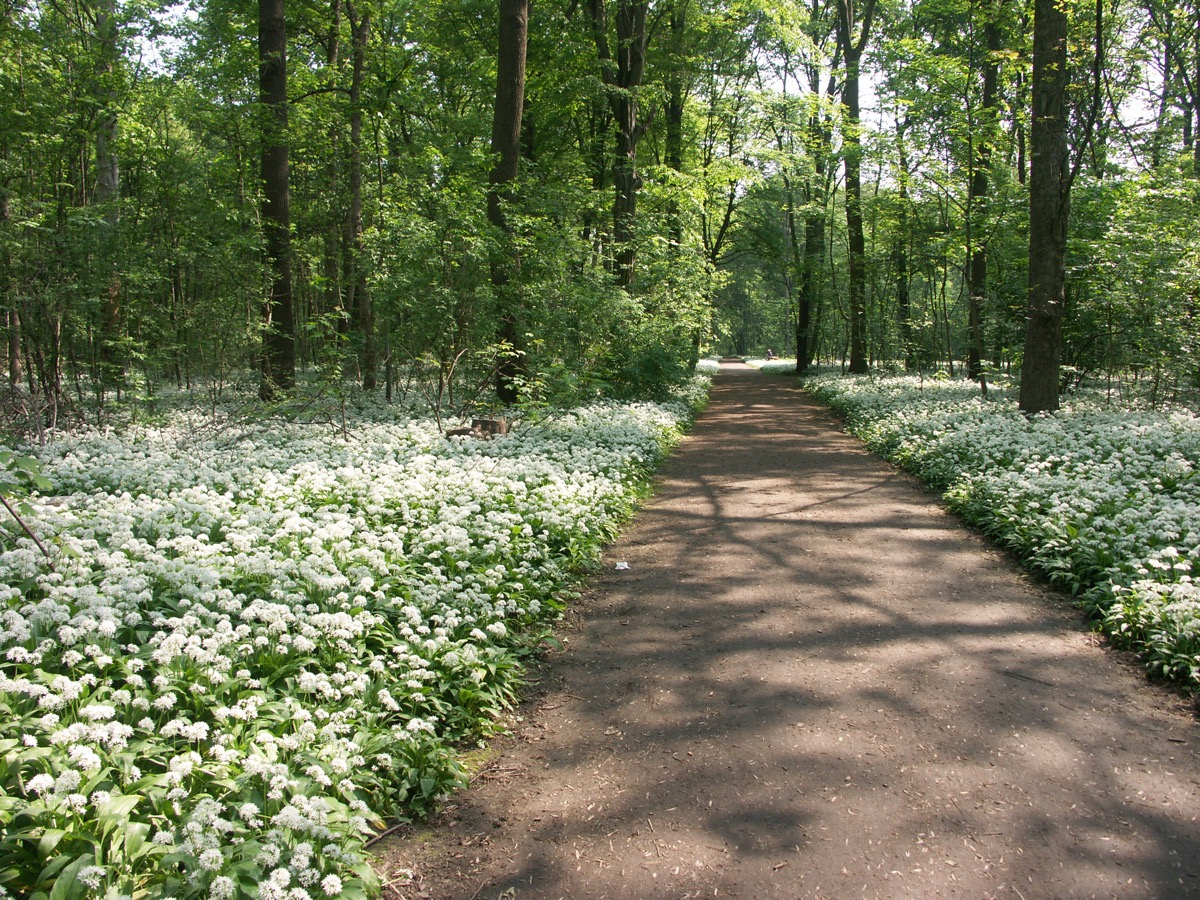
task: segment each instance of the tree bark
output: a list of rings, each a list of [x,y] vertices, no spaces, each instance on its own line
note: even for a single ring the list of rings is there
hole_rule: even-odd
[[[1028,415],[1059,409],[1059,372],[1063,313],[1065,301],[1065,271],[1070,185],[1066,112],[1067,62],[1067,18],[1058,0],[1035,0],[1030,175],[1030,243],[1028,285],[1028,313],[1019,406]]]
[[[491,173],[487,212],[489,221],[502,235],[502,248],[491,260],[491,281],[499,304],[501,340],[509,345],[497,372],[497,395],[502,402],[511,404],[519,398],[518,383],[525,370],[518,325],[521,302],[519,279],[520,259],[504,209],[505,201],[511,199],[511,189],[519,173],[528,30],[529,0],[500,0],[499,39],[497,61],[497,83],[491,143],[495,163]]]
[[[264,112],[261,163],[263,190],[262,213],[265,255],[270,272],[269,294],[264,305],[260,398],[270,400],[294,388],[296,362],[291,274],[288,115],[284,0],[259,0],[259,99]]]

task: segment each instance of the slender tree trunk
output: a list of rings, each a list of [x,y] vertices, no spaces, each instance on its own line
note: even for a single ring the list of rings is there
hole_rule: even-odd
[[[848,75],[843,90],[843,96],[847,111],[847,134],[844,139],[845,199],[847,229],[850,344],[850,356],[849,371],[853,374],[868,372],[866,337],[867,329],[865,247],[861,200],[861,147],[857,131],[859,120],[859,78],[856,70]]]
[[[342,338],[348,337],[350,324],[345,305],[344,271],[349,265],[342,252],[345,241],[346,224],[343,218],[331,213],[324,229],[322,266],[324,281],[324,302],[322,312],[335,314],[337,335]],[[342,0],[330,0],[330,24],[326,41],[326,65],[329,75],[326,86],[331,91],[336,88],[337,76],[341,63]],[[341,123],[331,122],[326,130],[329,148],[326,160],[327,189],[331,198],[341,198]],[[334,199],[335,210],[338,200]]]
[[[19,390],[23,376],[21,354],[21,324],[17,307],[16,293],[13,289],[13,270],[10,246],[7,234],[11,219],[11,209],[9,195],[5,185],[0,182],[0,239],[2,243],[0,259],[0,306],[4,306],[7,330],[6,338],[8,371],[11,391],[15,393]],[[4,147],[4,157],[7,161],[8,149]]]
[[[1191,151],[1193,148],[1193,126],[1192,107],[1190,103],[1185,102],[1183,105],[1183,139],[1185,149]]]
[[[983,396],[987,397],[987,383],[983,368],[983,334],[982,311],[987,295],[987,268],[988,250],[986,241],[982,238],[984,214],[989,188],[989,180],[997,101],[998,66],[997,55],[1000,49],[1000,30],[993,17],[985,25],[985,41],[987,56],[983,69],[979,130],[976,142],[968,201],[968,243],[971,247],[968,274],[968,307],[969,329],[968,376],[980,383]]]
[[[16,309],[10,309],[7,313],[7,346],[9,379],[12,392],[16,393],[21,385],[22,376],[20,318]]]
[[[867,0],[860,23],[853,0],[838,0],[838,33],[843,55],[845,76],[842,97],[846,112],[843,150],[846,184],[846,205],[850,331],[850,372],[856,374],[866,373],[869,369],[866,340],[867,328],[865,240],[862,214],[860,116],[860,62],[867,43],[874,10],[874,0]]]
[[[100,332],[100,364],[102,387],[115,386],[119,388],[123,366],[121,360],[121,285],[118,267],[120,170],[117,148],[119,122],[117,114],[116,78],[120,49],[115,0],[104,0],[96,12],[96,33],[99,46],[95,69],[98,111],[95,129],[95,159],[96,165],[95,202],[102,207],[106,227],[100,263],[107,268]]]
[[[351,268],[351,281],[361,342],[359,362],[363,389],[370,391],[376,388],[378,366],[373,308],[366,280],[365,254],[363,245],[362,150],[362,87],[365,71],[366,49],[370,34],[370,17],[367,12],[356,22],[354,6],[347,6],[352,34],[352,76],[350,90],[350,204],[348,214],[348,251]]]
[[[1035,0],[1033,91],[1031,139],[1030,196],[1030,241],[1028,291],[1028,314],[1019,404],[1026,415],[1058,410],[1062,324],[1065,300],[1065,269],[1069,208],[1069,183],[1066,108],[1067,66],[1067,16],[1058,0]]]
[[[665,154],[667,166],[679,175],[683,173],[683,124],[686,92],[684,87],[683,70],[684,41],[686,22],[686,0],[675,0],[670,11],[670,28],[672,53],[671,70],[667,79],[667,96],[665,110],[666,150]],[[668,226],[670,241],[677,248],[683,243],[683,220],[678,202],[672,197],[669,202],[668,214],[669,218]]]
[[[688,92],[684,77],[686,62],[686,13],[689,0],[673,0],[669,13],[670,39],[670,70],[666,78],[667,95],[665,106],[665,163],[678,177],[682,176],[684,164],[684,139],[683,130],[685,105]],[[668,202],[668,237],[674,252],[678,254],[683,252],[684,218],[676,193],[678,185],[672,187]],[[701,322],[692,327],[690,364],[693,368],[698,362],[706,328]]]
[[[823,122],[819,108],[814,108],[807,123],[806,145],[813,159],[814,171],[808,182],[805,194],[806,204],[804,215],[804,245],[798,302],[796,340],[797,348],[797,373],[803,373],[812,364],[816,356],[821,294],[819,277],[825,254],[825,235],[827,191],[827,161],[830,151],[830,132],[827,122]]]
[[[1173,80],[1170,75],[1174,65],[1172,48],[1174,36],[1169,31],[1162,36],[1163,46],[1162,69],[1164,73],[1164,83],[1155,117],[1155,129],[1151,143],[1151,168],[1157,170],[1162,166],[1164,145],[1167,134],[1167,115],[1173,92],[1167,88]],[[1185,109],[1185,148],[1190,128],[1190,109]]]
[[[830,192],[829,161],[832,157],[832,129],[827,113],[823,113],[819,100],[823,93],[829,99],[836,89],[836,80],[831,74],[824,92],[821,87],[822,75],[821,67],[811,64],[806,65],[811,107],[805,125],[805,149],[813,161],[813,173],[805,184],[804,241],[803,266],[801,270],[796,325],[797,374],[805,372],[817,358],[821,317],[821,290],[819,278],[825,258],[826,209]],[[818,22],[823,18],[819,0],[812,0],[811,21]],[[825,45],[829,32],[814,33],[809,36],[816,45]]]
[[[518,325],[521,303],[519,276],[520,260],[505,213],[504,203],[511,199],[512,187],[519,173],[528,30],[529,0],[500,0],[500,10],[496,92],[491,147],[495,162],[490,178],[487,213],[489,221],[502,235],[503,249],[491,260],[491,280],[500,308],[500,337],[509,347],[507,356],[502,359],[497,379],[497,394],[502,402],[511,404],[518,399],[518,383],[525,370]]]
[[[294,387],[296,365],[290,249],[289,151],[284,0],[259,0],[259,28],[260,102],[263,107],[263,141],[261,157],[261,175],[263,182],[262,215],[265,253],[270,271],[270,289],[263,310],[263,330],[260,396],[265,400],[273,399]]]
[[[916,368],[915,343],[913,333],[910,292],[911,286],[909,251],[909,215],[908,188],[910,173],[909,160],[903,137],[907,124],[907,118],[898,131],[900,143],[899,164],[900,170],[898,196],[899,203],[897,235],[894,246],[894,260],[897,282],[897,307],[902,353],[906,369],[910,371]]]

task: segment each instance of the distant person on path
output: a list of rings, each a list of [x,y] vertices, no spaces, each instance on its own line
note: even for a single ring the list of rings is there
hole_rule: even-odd
[[[769,347],[766,351],[766,360],[773,360],[777,357]]]

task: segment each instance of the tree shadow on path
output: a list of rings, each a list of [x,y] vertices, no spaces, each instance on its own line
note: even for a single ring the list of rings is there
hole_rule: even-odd
[[[516,777],[485,777],[455,802],[426,850],[400,843],[388,859],[416,868],[427,897],[757,897],[1186,897],[1200,894],[1200,748],[1195,721],[1178,700],[1096,645],[1067,601],[1031,582],[1004,556],[952,518],[909,478],[870,456],[789,380],[723,366],[707,409],[662,474],[659,490],[618,544],[580,607],[581,623],[546,671],[550,687],[493,769]]]

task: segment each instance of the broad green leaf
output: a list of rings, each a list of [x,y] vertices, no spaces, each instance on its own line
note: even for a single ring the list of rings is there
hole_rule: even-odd
[[[50,856],[63,838],[68,832],[62,829],[46,829],[43,833],[38,843],[38,853],[44,859]]]

